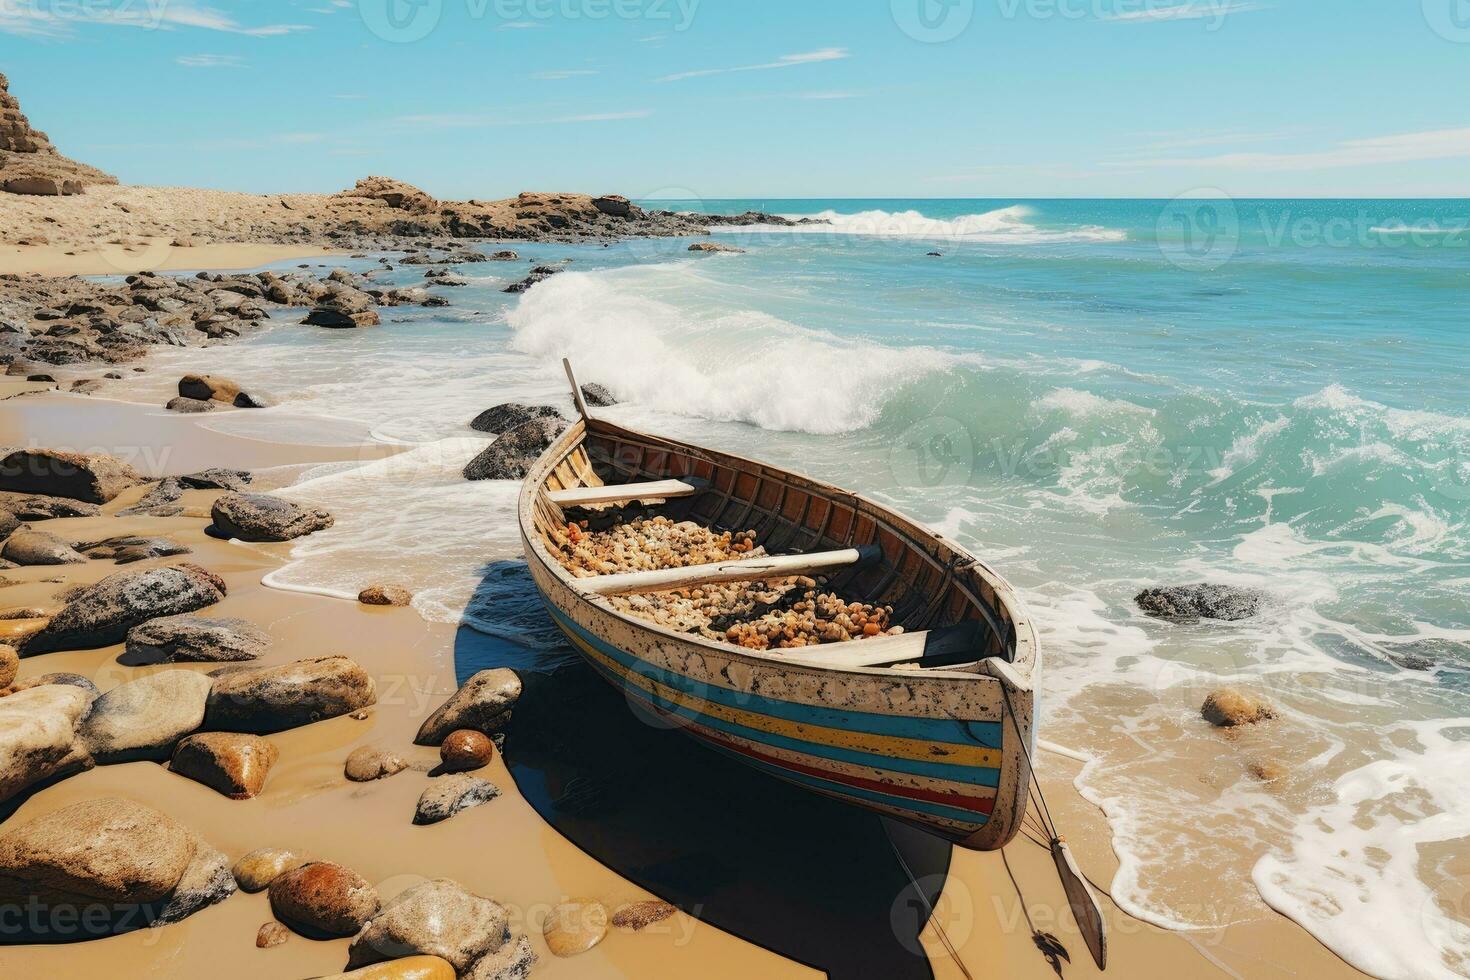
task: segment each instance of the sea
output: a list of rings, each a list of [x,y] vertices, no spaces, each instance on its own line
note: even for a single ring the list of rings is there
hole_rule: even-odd
[[[1207,930],[1284,913],[1362,971],[1390,978],[1470,976],[1470,270],[1470,200],[1246,200],[1203,196],[1168,200],[723,200],[642,202],[648,208],[813,217],[824,223],[720,228],[710,237],[743,253],[691,254],[687,238],[565,245],[512,243],[521,261],[465,264],[447,309],[386,308],[382,327],[345,332],[304,327],[288,317],[230,347],[158,353],[124,397],[159,403],[179,371],[214,370],[277,399],[277,408],[210,416],[203,424],[240,436],[313,442],[352,428],[403,449],[390,457],[295,468],[285,494],[332,508],[338,525],[301,542],[272,584],[347,596],[391,570],[425,618],[460,623],[533,646],[553,642],[544,627],[475,594],[487,562],[517,557],[513,483],[464,483],[458,472],[491,439],[467,427],[477,412],[506,400],[556,404],[571,412],[560,358],[617,396],[606,418],[789,466],[878,498],[964,543],[1016,585],[1041,633],[1041,740],[1087,759],[1075,786],[1106,813],[1121,866],[1106,888],[1127,911],[1172,929]],[[1146,617],[1133,602],[1140,589],[1203,581],[1260,589],[1268,598],[1259,616],[1239,622],[1170,623]],[[1205,695],[1228,685],[1267,699],[1277,719],[1234,735],[1210,728],[1198,714]],[[501,291],[535,263],[564,270],[519,296]],[[421,285],[424,266],[400,265],[376,280]],[[382,267],[367,256],[330,262],[359,272]]]

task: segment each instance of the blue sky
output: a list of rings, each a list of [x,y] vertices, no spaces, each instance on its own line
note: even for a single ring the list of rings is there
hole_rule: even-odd
[[[370,172],[407,179],[442,197],[495,197],[533,188],[683,197],[1168,197],[1209,187],[1240,196],[1470,196],[1470,0],[698,0],[0,0],[0,65],[30,116],[65,152],[136,182],[262,191],[333,191]]]

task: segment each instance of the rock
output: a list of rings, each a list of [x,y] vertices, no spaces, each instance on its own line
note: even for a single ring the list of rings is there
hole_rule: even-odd
[[[381,606],[407,606],[411,604],[414,595],[400,586],[389,586],[371,586],[359,592],[358,601],[363,604]]]
[[[504,262],[515,261],[519,261],[520,257],[514,250],[497,250],[488,256],[488,261],[500,261]]]
[[[930,251],[926,253],[926,257],[942,257],[943,252],[937,251]]]
[[[79,544],[76,549],[90,559],[110,559],[120,564],[190,553],[191,549],[167,538],[124,535],[93,542]]]
[[[467,729],[460,729],[449,734],[440,745],[440,754],[444,770],[450,772],[470,771],[482,768],[490,763],[494,756],[494,745],[488,737],[479,731]]]
[[[128,516],[144,514],[152,516],[174,516],[182,512],[182,507],[177,504],[182,499],[184,487],[176,477],[166,477],[150,490],[132,506],[119,511],[119,516]]]
[[[672,916],[677,912],[677,908],[668,902],[653,900],[633,903],[620,907],[611,917],[611,924],[615,927],[632,931],[638,931]]]
[[[356,782],[372,781],[394,775],[408,768],[408,762],[396,753],[376,746],[362,746],[350,753],[345,763],[344,774],[348,780]]]
[[[0,689],[8,688],[12,683],[17,675],[19,667],[19,658],[18,653],[14,648],[7,644],[0,643]]]
[[[413,886],[389,901],[355,938],[348,952],[348,968],[355,968],[386,960],[412,955],[434,955],[448,961],[457,971],[464,972],[479,958],[497,951],[506,943],[510,916],[505,908],[492,900],[473,894],[453,880],[440,879]]]
[[[212,732],[196,734],[184,739],[175,747],[170,768],[174,772],[202,783],[232,799],[250,799],[260,794],[270,769],[279,758],[279,751],[274,744],[256,735]]]
[[[1224,688],[1209,694],[1201,708],[1202,717],[1215,727],[1234,727],[1269,720],[1275,717],[1275,712],[1269,705],[1241,691],[1231,688]]]
[[[71,544],[52,534],[27,528],[13,532],[0,550],[0,557],[21,566],[46,566],[84,563],[86,559],[73,548]]]
[[[19,528],[22,525],[20,519],[7,509],[0,508],[0,541],[2,541]]]
[[[253,477],[248,471],[217,468],[210,468],[174,478],[186,489],[217,489],[233,491],[242,491],[253,482]]]
[[[271,733],[346,714],[375,703],[374,683],[363,668],[348,658],[338,656],[304,660],[277,666],[224,668],[213,673],[214,685],[209,698],[205,726],[211,730]]]
[[[65,685],[41,685],[13,693],[0,699],[0,803],[31,787],[59,776],[91,768],[93,760],[76,738],[76,729],[92,702],[85,690]]]
[[[250,894],[265,890],[275,878],[282,874],[302,867],[310,863],[310,859],[286,849],[266,847],[253,850],[242,857],[232,868],[231,872],[239,887]]]
[[[155,618],[191,612],[217,602],[225,597],[226,589],[222,580],[198,566],[185,563],[180,565],[114,573],[91,585],[81,586],[70,596],[63,609],[40,631],[29,638],[20,648],[25,655],[68,649],[89,649],[121,642],[132,627]]]
[[[75,803],[9,831],[0,840],[0,903],[70,908],[72,912],[105,908],[113,917],[131,920],[132,926],[176,921],[234,890],[218,879],[216,853],[168,815],[127,799],[107,797]],[[69,917],[66,936],[77,939],[74,917]],[[57,921],[44,916],[31,921]]]
[[[612,194],[614,195],[606,195],[593,199],[592,203],[595,208],[602,213],[614,217],[625,218],[630,215],[632,205],[626,196]]]
[[[219,406],[219,402],[194,399],[180,396],[170,399],[164,406],[166,410],[188,414],[201,413],[213,411]]]
[[[561,416],[555,408],[548,406],[534,406],[518,403],[505,403],[486,410],[478,415],[470,423],[470,427],[477,431],[495,434],[506,432],[534,419],[559,419]]]
[[[489,802],[499,795],[498,787],[486,780],[463,774],[453,774],[438,779],[420,795],[413,821],[417,826],[440,822],[464,810]]]
[[[48,495],[20,494],[0,492],[0,505],[9,513],[23,521],[35,521],[66,518],[98,516],[101,512],[98,505]]]
[[[441,958],[432,956],[413,956],[383,962],[349,972],[318,978],[318,980],[455,980],[456,976],[453,966]]]
[[[278,946],[287,942],[290,936],[290,931],[282,924],[273,920],[262,925],[257,933],[255,944],[257,948],[263,949]]]
[[[538,959],[526,935],[518,935],[506,942],[499,951],[481,958],[472,967],[469,972],[461,975],[461,980],[526,980]]]
[[[211,511],[215,531],[222,536],[247,541],[286,541],[333,526],[335,520],[326,510],[319,508],[306,508],[280,497],[258,494],[226,493],[216,500]]]
[[[580,386],[585,402],[592,407],[608,407],[618,404],[617,400],[607,388],[597,383],[588,383]]]
[[[280,874],[269,884],[268,893],[273,913],[281,921],[309,938],[334,938],[354,935],[379,910],[377,891],[362,877],[349,869],[331,862],[315,862]]]
[[[92,704],[101,696],[101,692],[90,679],[72,672],[52,672],[15,682],[14,689],[17,691],[46,686],[63,686],[76,688],[82,691],[86,699],[86,706],[83,717],[90,712]]]
[[[112,456],[100,454],[88,455],[45,449],[14,450],[0,460],[0,490],[21,493],[63,497],[101,505],[111,500],[121,491],[137,484],[140,480],[136,472],[124,462]]]
[[[361,198],[379,201],[391,208],[414,213],[427,213],[437,209],[439,203],[424,191],[406,182],[379,176],[371,176],[357,181],[354,188],[340,192],[336,197]]]
[[[80,729],[80,735],[89,752],[100,762],[122,762],[143,759],[168,759],[180,739],[198,729],[203,721],[212,683],[207,675],[187,670],[165,670],[118,685],[98,698]]]
[[[1266,599],[1266,594],[1258,590],[1211,583],[1200,583],[1191,585],[1146,589],[1135,596],[1135,602],[1147,614],[1161,618],[1187,620],[1201,618],[1234,621],[1252,617],[1259,612]]]
[[[543,928],[544,937],[551,952],[558,957],[570,957],[586,951],[598,944],[606,935],[608,927],[608,914],[605,907],[594,901],[571,901],[557,904],[546,917]]]
[[[462,473],[467,480],[504,479],[522,479],[536,460],[561,434],[568,426],[567,422],[559,418],[537,418],[523,423],[502,434],[489,446],[466,465]]]
[[[154,619],[132,628],[127,634],[125,652],[130,658],[144,662],[231,662],[255,660],[265,653],[270,643],[267,635],[247,620],[236,618],[215,619],[186,614]]]
[[[232,405],[242,392],[241,387],[231,379],[208,375],[189,374],[182,377],[178,383],[178,396],[204,401],[212,400]]]
[[[512,710],[521,695],[521,681],[514,671],[504,668],[493,668],[476,673],[468,681],[422,724],[415,738],[415,744],[432,746],[442,744],[450,734],[459,729],[471,729],[489,735],[502,731],[510,719]]]
[[[731,245],[713,242],[698,242],[690,245],[687,251],[703,253],[722,253],[743,254],[745,250]]]
[[[1248,771],[1253,778],[1268,784],[1278,782],[1286,778],[1289,773],[1288,769],[1279,763],[1267,760],[1252,760],[1248,765]]]
[[[565,270],[554,266],[537,266],[523,279],[504,288],[502,292],[511,293],[522,293],[529,289],[536,284]]]
[[[352,313],[331,309],[320,308],[312,310],[302,322],[304,324],[338,329],[374,326],[380,325],[381,321],[379,314],[373,310],[366,310]]]

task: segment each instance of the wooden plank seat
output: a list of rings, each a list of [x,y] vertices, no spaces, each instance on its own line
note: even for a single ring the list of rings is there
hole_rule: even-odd
[[[922,666],[939,666],[965,662],[974,662],[982,658],[978,625],[972,621],[949,627],[821,645],[814,648],[772,651],[786,661],[817,666],[844,667],[882,667],[902,663],[917,663]]]
[[[881,550],[874,545],[816,553],[760,557],[649,571],[613,574],[573,579],[571,585],[584,595],[615,595],[667,591],[706,584],[745,581],[813,574],[875,562],[881,558]]]
[[[548,491],[548,497],[553,503],[563,508],[625,503],[636,500],[669,499],[696,495],[708,488],[708,481],[695,478],[684,480],[663,480],[604,486],[585,486],[568,489]]]

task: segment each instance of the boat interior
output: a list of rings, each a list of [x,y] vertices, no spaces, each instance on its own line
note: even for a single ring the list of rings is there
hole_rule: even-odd
[[[773,652],[788,661],[847,667],[966,670],[992,658],[1004,663],[1016,660],[1018,626],[1008,587],[965,551],[880,505],[849,492],[760,463],[628,430],[596,418],[576,425],[581,435],[547,473],[534,504],[535,529],[550,552],[555,553],[553,530],[587,518],[593,529],[630,512],[663,515],[674,521],[692,521],[719,532],[752,530],[768,557],[657,571],[566,579],[586,595],[645,593],[715,582],[746,581],[794,575],[822,575],[825,589],[848,600],[890,606],[903,634]]]

